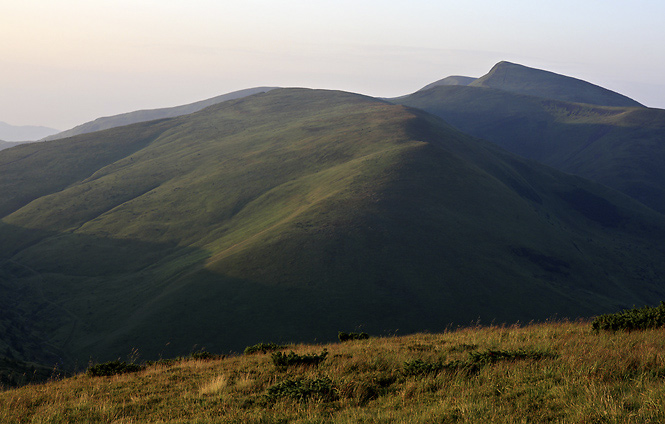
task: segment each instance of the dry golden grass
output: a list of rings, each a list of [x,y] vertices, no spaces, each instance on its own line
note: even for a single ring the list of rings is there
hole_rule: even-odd
[[[211,361],[186,360],[168,365],[156,365],[138,373],[96,378],[82,375],[59,381],[0,392],[0,423],[58,423],[79,422],[102,423],[287,423],[386,423],[390,422],[439,423],[665,423],[665,329],[626,333],[593,333],[586,322],[559,322],[524,326],[467,328],[441,334],[422,334],[318,346],[296,345],[288,348],[299,354],[319,353],[325,348],[330,354],[318,367],[275,368],[269,354],[230,357]],[[489,349],[512,351],[523,349],[553,353],[557,356],[534,359],[499,360],[482,365],[474,372],[444,370],[424,375],[407,375],[404,371],[405,362],[417,359],[430,363],[448,363],[455,360],[468,361],[470,352],[485,352]],[[330,398],[314,395],[303,399],[268,396],[269,388],[285,380],[320,381],[331,380],[334,396]]]

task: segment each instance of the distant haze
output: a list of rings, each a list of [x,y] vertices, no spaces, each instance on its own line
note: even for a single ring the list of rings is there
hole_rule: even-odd
[[[242,89],[260,86],[300,86],[343,90],[384,97],[406,95],[449,75],[482,76],[496,62],[506,60],[566,75],[572,75],[623,94],[647,106],[665,108],[665,57],[663,53],[665,2],[643,1],[638,6],[617,0],[540,2],[504,1],[445,2],[377,0],[324,2],[251,0],[233,3],[198,0],[87,2],[64,0],[57,2],[4,2],[0,8],[0,38],[12,41],[0,44],[0,120],[13,125],[37,125],[65,129],[102,117],[138,110],[182,105]]]
[[[58,130],[51,128],[36,126],[16,126],[10,125],[4,122],[0,122],[0,140],[11,142],[35,141],[59,132]]]

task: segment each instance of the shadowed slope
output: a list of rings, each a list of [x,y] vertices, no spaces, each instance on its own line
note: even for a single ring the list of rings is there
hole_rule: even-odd
[[[659,109],[606,107],[564,102],[516,94],[489,88],[445,86],[394,99],[398,103],[420,108],[441,117],[461,130],[493,142],[512,152],[557,168],[566,172],[577,174],[617,189],[661,212],[665,212],[665,171],[661,165],[665,160],[665,112]]]
[[[239,349],[258,340],[309,340],[333,337],[339,329],[361,327],[371,332],[433,330],[477,319],[507,321],[545,318],[556,313],[572,317],[648,302],[662,294],[665,259],[660,241],[665,231],[663,217],[615,191],[530,163],[457,131],[430,114],[355,94],[317,90],[281,89],[239,100],[230,101],[178,118],[124,127],[44,144],[54,161],[73,168],[41,167],[48,151],[13,149],[11,159],[0,153],[0,176],[10,169],[17,177],[0,181],[4,212],[1,249],[8,285],[28,287],[34,302],[18,301],[11,306],[34,324],[26,336],[42,337],[73,362],[114,359],[135,347],[146,357],[186,353],[196,344],[219,351]],[[28,188],[43,180],[50,181],[37,190]],[[21,202],[15,193],[30,192]]]

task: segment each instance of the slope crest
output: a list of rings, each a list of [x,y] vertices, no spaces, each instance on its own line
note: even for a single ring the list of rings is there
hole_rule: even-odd
[[[605,106],[638,107],[643,105],[623,95],[585,81],[543,70],[536,69],[513,63],[503,61],[498,63],[485,75],[470,83],[471,86],[493,88],[516,93],[571,102],[593,104]]]

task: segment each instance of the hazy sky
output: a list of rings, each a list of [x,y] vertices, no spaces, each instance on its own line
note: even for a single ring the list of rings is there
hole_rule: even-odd
[[[267,85],[339,89],[377,96],[396,96],[410,93],[433,81],[451,75],[481,76],[501,59],[577,77],[627,95],[648,106],[665,108],[665,2],[661,0],[570,0],[543,1],[525,0],[437,1],[344,0],[330,1],[308,0],[0,0],[0,120],[15,125],[45,125],[63,130],[99,117],[141,109],[180,105],[245,88]]]

